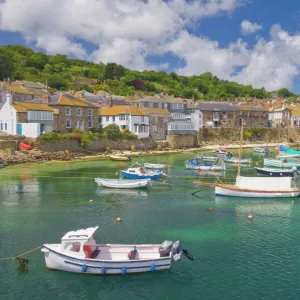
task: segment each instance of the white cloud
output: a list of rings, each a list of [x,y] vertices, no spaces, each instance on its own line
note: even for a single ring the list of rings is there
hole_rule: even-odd
[[[198,74],[209,71],[223,79],[232,80],[242,83],[273,90],[283,87],[291,87],[294,77],[299,75],[300,57],[300,35],[290,35],[282,29],[279,25],[275,25],[271,28],[269,41],[260,37],[255,45],[251,48],[241,39],[225,47],[221,47],[218,43],[206,37],[197,36],[186,30],[190,25],[197,24],[202,18],[214,16],[221,13],[230,13],[247,1],[245,0],[196,0],[192,1],[176,0],[163,1],[159,0],[150,0],[146,1],[136,0],[45,0],[41,1],[31,0],[0,0],[0,7],[1,17],[0,30],[16,32],[21,32],[27,41],[35,42],[37,46],[44,49],[49,53],[62,53],[97,62],[116,62],[132,69],[165,69],[169,67],[167,63],[152,64],[147,61],[147,57],[153,55],[164,55],[169,52],[186,62],[185,66],[174,71],[186,75]],[[250,33],[260,29],[260,25],[244,20],[244,32]],[[98,49],[89,55],[84,47],[84,43],[77,41],[85,41],[95,45]],[[237,74],[236,69],[243,69]]]
[[[248,20],[245,20],[241,22],[241,29],[244,34],[251,34],[256,32],[262,29],[263,29],[262,25],[256,24],[258,23],[253,23]]]

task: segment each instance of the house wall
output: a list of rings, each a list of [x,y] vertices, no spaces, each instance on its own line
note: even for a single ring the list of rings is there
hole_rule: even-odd
[[[242,120],[243,119],[245,126],[250,127],[268,127],[268,112],[266,111],[240,111],[239,114],[239,125],[241,124]]]
[[[54,109],[56,109],[60,112],[57,116],[57,120],[55,120],[53,128],[53,130],[60,131],[58,132],[64,133],[76,128],[76,122],[79,121],[83,121],[83,126],[82,130],[85,131],[89,131],[90,129],[88,126],[88,109],[92,109],[92,127],[97,128],[98,128],[100,124],[99,121],[98,109],[96,106],[95,108],[91,107],[84,107],[56,105],[49,105]],[[71,111],[71,115],[70,116],[66,116],[65,109],[66,107],[70,107]],[[82,108],[82,116],[77,116],[77,108]],[[71,120],[71,128],[66,128],[66,120]]]
[[[40,129],[40,123],[18,123],[22,125],[22,135],[27,136],[25,137],[35,138],[39,136],[41,134]]]
[[[186,134],[176,135],[172,135],[172,134],[167,136],[167,141],[170,148],[173,149],[188,148],[192,148],[198,145],[197,138],[197,136],[195,135]]]
[[[150,116],[149,117],[149,125],[150,123],[149,129],[149,133],[150,137],[156,141],[163,140],[167,139],[166,138],[167,130],[167,123],[172,120],[170,116],[152,115]]]
[[[17,133],[17,113],[13,107],[11,106],[12,100],[12,95],[8,93],[8,94],[2,96],[3,103],[4,103],[0,110],[0,127],[1,131],[6,132],[6,133],[16,135]]]

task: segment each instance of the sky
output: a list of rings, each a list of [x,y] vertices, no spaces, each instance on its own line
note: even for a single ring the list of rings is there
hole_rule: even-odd
[[[173,71],[181,75],[198,75],[204,72],[211,72],[219,78],[272,91],[285,87],[296,93],[300,93],[300,0],[294,0],[90,0],[0,0],[0,45],[23,44],[37,51],[42,51],[48,54],[62,54],[95,62],[115,62],[131,69],[140,70],[159,70],[169,72]]]

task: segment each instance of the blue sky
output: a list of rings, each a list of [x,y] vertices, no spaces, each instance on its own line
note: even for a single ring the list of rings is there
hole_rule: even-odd
[[[164,2],[156,0],[143,1],[137,0],[127,0],[126,2],[102,0],[101,4],[95,0],[85,0],[89,5],[81,6],[70,0],[65,0],[64,5],[56,0],[45,0],[37,5],[34,0],[28,0],[17,6],[17,0],[3,0],[0,9],[2,16],[0,26],[0,45],[15,44],[22,44],[50,54],[60,53],[97,62],[115,61],[133,69],[152,69],[174,71],[184,75],[199,74],[206,71],[210,71],[221,78],[272,90],[287,87],[296,93],[300,93],[300,79],[299,75],[300,55],[300,2],[296,0],[244,0],[224,0],[213,6],[205,6],[202,1],[169,0]],[[242,32],[241,23],[247,21],[259,28],[248,33]],[[69,19],[64,18],[68,15]]]

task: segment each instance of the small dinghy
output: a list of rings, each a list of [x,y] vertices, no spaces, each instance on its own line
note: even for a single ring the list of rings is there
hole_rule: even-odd
[[[219,156],[224,156],[228,154],[228,151],[222,149],[218,149],[218,150],[212,152],[214,155]]]
[[[125,189],[140,188],[145,187],[149,185],[150,179],[134,180],[129,180],[113,179],[109,179],[95,178],[95,181],[98,185],[99,186],[111,188]]]
[[[255,198],[290,197],[299,197],[299,189],[293,186],[292,177],[247,177],[237,176],[235,185],[231,184],[216,184],[215,189],[215,194],[221,196],[227,196]]]
[[[129,155],[128,157],[122,156],[110,155],[109,158],[114,161],[131,161],[131,157]]]
[[[214,156],[206,156],[204,155],[200,157],[203,161],[212,162],[214,162],[218,160],[219,158],[220,160],[220,157]]]
[[[259,174],[261,174],[274,177],[293,177],[294,173],[294,170],[290,169],[281,169],[263,168],[259,168],[255,167],[256,171]]]
[[[21,149],[28,150],[32,150],[32,146],[26,144],[21,142],[19,146],[20,146]]]
[[[47,269],[51,269],[77,273],[81,273],[99,275],[106,275],[134,273],[151,272],[161,270],[170,269],[172,261],[179,262],[184,255],[191,260],[195,260],[190,252],[181,248],[180,241],[166,241],[161,244],[143,244],[139,245],[119,244],[97,244],[93,236],[99,226],[67,232],[62,238],[60,244],[44,244],[41,250],[44,254]]]
[[[165,169],[167,166],[164,164],[156,164],[148,163],[144,163],[143,166],[148,169],[157,169],[155,170],[160,169]]]
[[[121,173],[124,178],[135,179],[154,179],[152,180],[158,179],[166,175],[159,169],[157,170],[146,170],[142,167],[130,167],[125,170],[121,170]]]
[[[253,152],[262,153],[269,153],[269,148],[261,148],[258,147],[253,149],[255,151]]]

